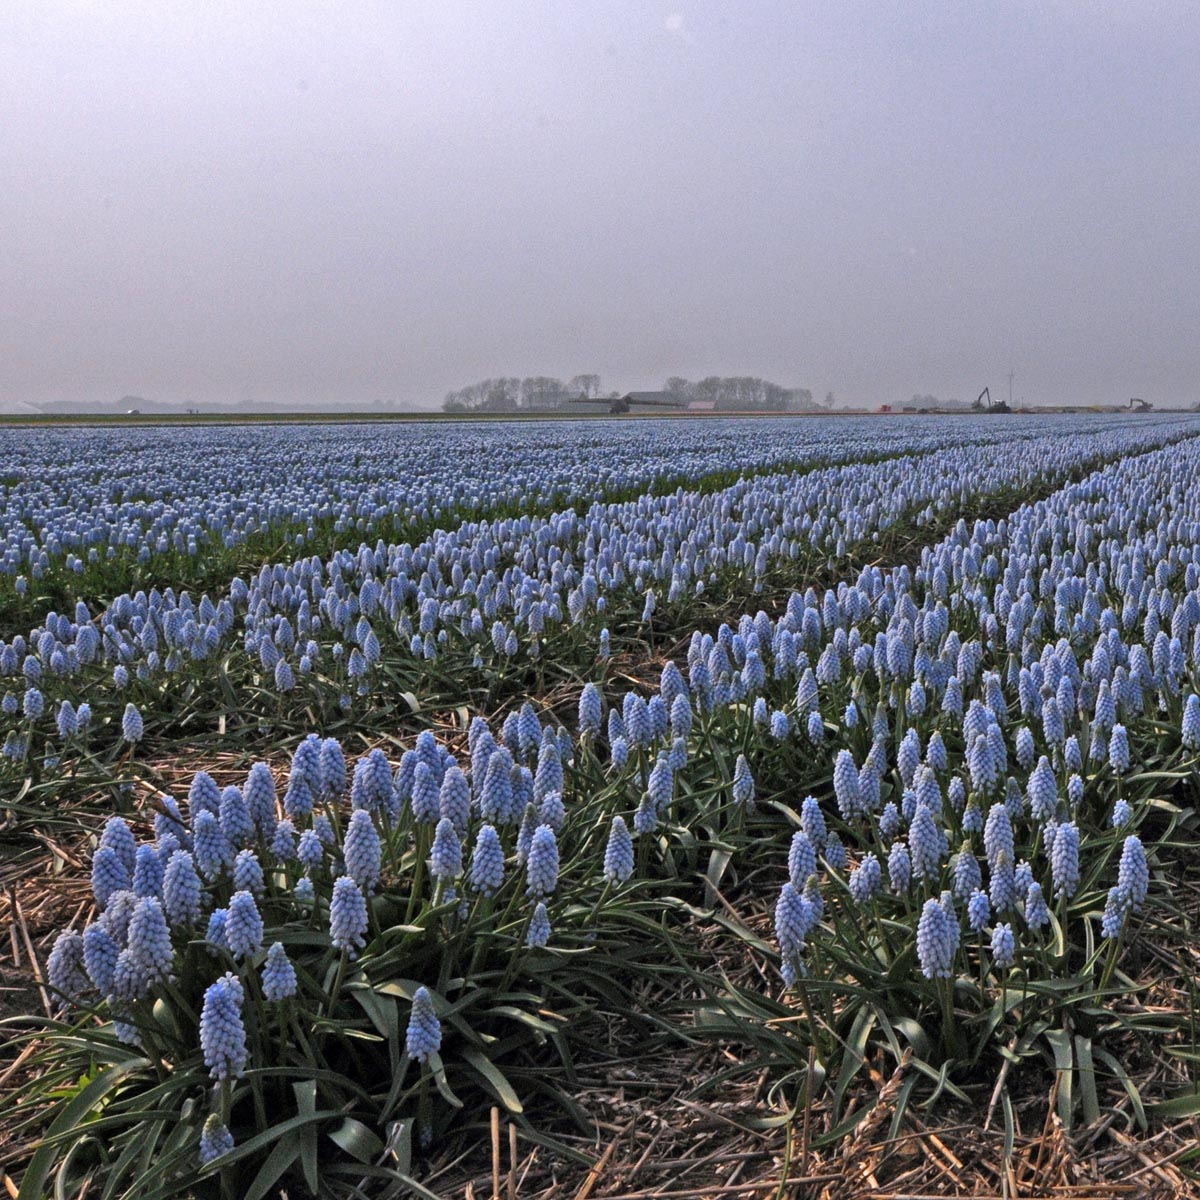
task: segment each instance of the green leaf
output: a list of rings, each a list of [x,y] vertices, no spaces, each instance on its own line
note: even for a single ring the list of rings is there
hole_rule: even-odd
[[[512,1006],[502,1005],[486,1010],[486,1015],[500,1015],[509,1017],[539,1031],[552,1034],[559,1032],[559,1027],[534,1014]]]
[[[1085,1125],[1091,1125],[1100,1119],[1100,1111],[1096,1085],[1091,1039],[1077,1034],[1074,1039],[1076,1059],[1078,1066],[1081,1099]]]
[[[1151,1105],[1148,1110],[1149,1114],[1156,1118],[1169,1118],[1188,1117],[1200,1114],[1200,1092],[1183,1094]]]
[[[335,1110],[319,1110],[309,1115],[292,1117],[273,1126],[255,1135],[245,1142],[236,1146],[219,1160],[222,1167],[226,1167],[237,1161],[251,1156],[261,1149],[281,1139],[293,1131],[343,1115]]]
[[[1057,1108],[1065,1130],[1070,1133],[1072,1123],[1073,1105],[1073,1085],[1074,1059],[1071,1036],[1066,1030],[1046,1030],[1044,1036],[1052,1049],[1058,1074]]]
[[[341,1149],[357,1161],[363,1163],[368,1163],[379,1157],[384,1149],[384,1143],[376,1134],[363,1123],[352,1117],[346,1117],[342,1124],[327,1134]]]
[[[463,1108],[462,1102],[453,1092],[447,1079],[444,1065],[438,1053],[434,1052],[429,1055],[426,1064],[432,1075],[439,1092],[447,1102],[456,1108]]]
[[[308,1124],[300,1130],[300,1151],[301,1163],[307,1185],[311,1194],[316,1195],[318,1191],[318,1145],[317,1130],[314,1124]],[[310,1118],[315,1114],[317,1085],[315,1080],[302,1080],[292,1084],[296,1098],[299,1115]]]
[[[399,1014],[394,1000],[378,995],[377,991],[365,986],[352,986],[347,989],[364,1010],[380,1034],[393,1041],[399,1037]]]
[[[61,1110],[49,1128],[42,1142],[25,1172],[18,1195],[18,1200],[42,1200],[48,1175],[60,1151],[60,1146],[54,1139],[77,1127],[100,1103],[107,1094],[128,1075],[151,1066],[150,1062],[143,1058],[135,1058],[106,1069],[85,1085]]]
[[[300,1152],[300,1140],[294,1130],[279,1140],[267,1157],[245,1195],[244,1200],[261,1200],[275,1184],[287,1169],[294,1163]]]
[[[842,1098],[851,1081],[861,1068],[865,1060],[865,1051],[876,1017],[872,1007],[866,1006],[859,1010],[849,1036],[845,1044],[841,1068],[835,1088],[833,1100],[833,1110],[835,1114],[840,1113]]]
[[[444,1196],[429,1189],[403,1171],[394,1172],[396,1181],[400,1183],[414,1195],[424,1200],[445,1200]]]
[[[386,1147],[396,1160],[397,1171],[401,1174],[408,1174],[411,1168],[412,1154],[412,1136],[415,1119],[410,1117],[392,1123],[389,1127]]]
[[[732,849],[720,848],[714,848],[711,853],[707,870],[705,875],[706,883],[706,903],[712,905],[715,901],[715,893],[719,888],[722,879],[732,860],[733,854]]]
[[[506,1077],[490,1060],[485,1054],[473,1047],[468,1047],[462,1050],[462,1057],[482,1075],[505,1107],[510,1113],[519,1114],[523,1112],[523,1107],[514,1089]]]

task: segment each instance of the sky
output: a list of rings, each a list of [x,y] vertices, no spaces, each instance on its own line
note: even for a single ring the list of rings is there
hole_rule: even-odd
[[[166,403],[439,404],[447,391],[492,375],[600,373],[605,389],[659,388],[668,375],[752,374],[855,405],[903,402],[916,393],[971,400],[981,388],[1028,403],[1123,402],[1135,394],[1164,407],[1200,401],[1200,5],[1132,0],[810,4],[800,0],[467,2],[7,0],[0,26],[0,402],[105,401],[131,394]]]

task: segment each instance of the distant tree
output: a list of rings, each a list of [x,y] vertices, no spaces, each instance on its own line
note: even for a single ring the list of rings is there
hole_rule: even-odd
[[[686,401],[693,399],[695,386],[686,379],[681,377],[670,377],[664,382],[663,390],[671,396]]]
[[[709,376],[695,383],[681,377],[668,377],[662,389],[673,397],[687,402],[696,401],[711,403],[720,411],[784,411],[790,408],[802,408],[811,403],[811,391],[798,388],[789,389],[767,380],[751,376],[737,376],[729,377]]]
[[[560,379],[544,376],[531,376],[522,380],[520,386],[520,407],[543,409],[553,407],[562,402],[566,395],[566,389]]]
[[[567,386],[567,390],[574,398],[582,395],[588,398],[594,398],[600,395],[601,379],[598,374],[580,374],[572,377]]]
[[[826,408],[833,408],[836,402],[834,392],[828,391],[824,403]]]
[[[517,407],[517,399],[519,392],[519,382],[516,378],[501,377],[485,381],[485,392],[483,406],[486,410],[495,412],[512,411]]]

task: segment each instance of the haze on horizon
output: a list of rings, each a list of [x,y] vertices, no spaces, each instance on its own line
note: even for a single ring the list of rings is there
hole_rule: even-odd
[[[446,391],[491,375],[600,373],[606,389],[657,388],[668,375],[753,374],[861,406],[901,402],[916,392],[970,400],[984,384],[1030,403],[1117,402],[1140,395],[1160,406],[1194,404],[1200,377],[1200,8],[1184,3],[824,4],[604,0],[582,3],[228,3],[14,0],[0,29],[0,402],[113,401],[127,392],[165,403],[439,404]]]

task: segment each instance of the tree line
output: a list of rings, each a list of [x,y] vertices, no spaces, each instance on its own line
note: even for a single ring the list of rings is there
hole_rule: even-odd
[[[578,374],[565,383],[561,379],[544,376],[490,378],[454,391],[447,392],[442,408],[448,412],[512,412],[520,410],[556,408],[581,396],[592,399],[601,397],[601,382],[599,374]]]
[[[442,406],[445,411],[492,413],[556,409],[580,398],[597,399],[618,397],[618,392],[603,392],[599,374],[578,374],[566,381],[553,377],[543,376],[490,378],[447,393]],[[823,405],[815,402],[808,388],[789,388],[757,377],[745,376],[710,376],[697,381],[676,377],[667,378],[663,386],[663,392],[685,404],[696,403],[722,411],[809,411],[832,407],[834,400],[833,393],[828,394]]]
[[[718,411],[809,411],[822,407],[814,402],[811,391],[806,388],[789,388],[761,378],[748,376],[719,377],[711,376],[693,382],[681,377],[667,378],[663,391],[687,403],[712,404]],[[831,392],[827,397],[824,407],[832,407],[833,397]]]

